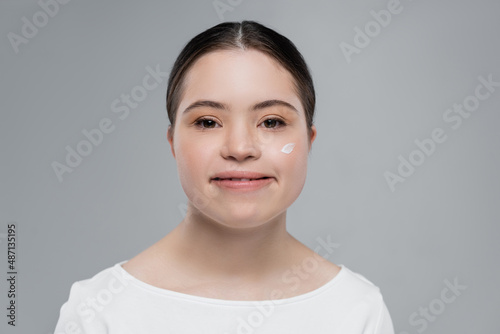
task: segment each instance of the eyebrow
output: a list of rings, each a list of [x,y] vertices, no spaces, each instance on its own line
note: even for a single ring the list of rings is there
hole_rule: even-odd
[[[226,104],[214,101],[206,100],[198,100],[188,106],[183,112],[184,114],[194,109],[202,107],[207,107],[215,109],[224,110],[228,112],[229,108]],[[254,111],[260,110],[271,107],[276,106],[283,106],[292,110],[299,114],[299,112],[294,106],[287,102],[281,100],[274,99],[270,100],[267,100],[256,104],[252,106],[251,110]]]

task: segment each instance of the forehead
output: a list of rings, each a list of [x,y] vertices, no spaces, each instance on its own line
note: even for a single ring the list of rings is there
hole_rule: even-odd
[[[211,52],[199,58],[191,67],[185,77],[183,97],[181,101],[179,110],[198,99],[206,99],[224,102],[230,105],[235,104],[251,104],[261,101],[273,99],[284,100],[291,104],[299,111],[302,107],[297,92],[294,77],[273,58],[260,51],[251,49],[232,49]]]

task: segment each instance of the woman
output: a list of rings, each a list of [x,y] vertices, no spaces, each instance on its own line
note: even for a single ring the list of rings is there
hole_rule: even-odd
[[[286,209],[298,198],[306,179],[308,154],[316,137],[316,129],[313,123],[315,96],[312,80],[306,64],[293,43],[278,33],[255,22],[244,21],[240,23],[222,23],[194,37],[184,48],[177,59],[170,75],[167,92],[167,108],[170,124],[167,134],[173,156],[176,160],[180,181],[189,201],[187,214],[177,227],[155,244],[128,261],[122,261],[87,280],[74,283],[68,300],[62,308],[55,333],[163,333],[394,333],[391,319],[378,288],[360,275],[328,261],[290,235],[286,229]]]

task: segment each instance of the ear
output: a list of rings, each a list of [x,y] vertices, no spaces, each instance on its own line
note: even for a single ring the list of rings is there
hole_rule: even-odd
[[[173,126],[169,125],[167,131],[167,139],[170,145],[172,154],[175,159],[175,152],[173,142],[173,132],[172,127]]]
[[[312,144],[314,141],[317,135],[317,130],[315,126],[316,125],[312,125],[311,127],[310,134],[311,135],[310,140],[309,151],[311,148]]]

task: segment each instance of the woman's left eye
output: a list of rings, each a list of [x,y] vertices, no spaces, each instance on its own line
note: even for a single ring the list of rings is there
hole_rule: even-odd
[[[277,118],[270,118],[265,120],[261,123],[263,124],[265,128],[274,129],[281,127],[285,125],[286,125],[285,122]]]

